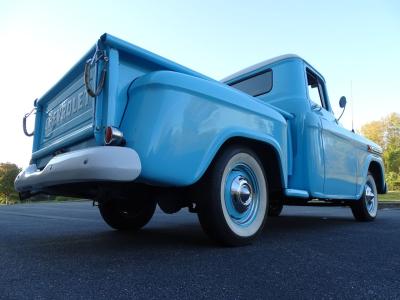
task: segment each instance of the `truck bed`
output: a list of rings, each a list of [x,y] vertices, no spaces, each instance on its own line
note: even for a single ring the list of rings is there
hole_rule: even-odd
[[[33,147],[32,160],[40,169],[56,154],[91,146],[103,144],[105,126],[119,126],[127,101],[127,90],[129,85],[138,77],[146,73],[161,70],[174,71],[209,80],[213,80],[190,69],[105,33],[98,41],[99,47],[105,50],[108,56],[108,61],[105,67],[106,73],[106,78],[102,93],[93,99],[85,90],[84,77],[85,64],[92,56],[96,49],[96,45],[92,47],[64,77],[58,82],[43,96],[36,103],[37,114]],[[90,70],[90,84],[96,89],[105,61],[100,61]]]

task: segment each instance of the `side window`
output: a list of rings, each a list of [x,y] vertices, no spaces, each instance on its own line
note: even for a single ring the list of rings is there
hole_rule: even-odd
[[[316,105],[324,108],[327,109],[326,103],[324,97],[323,82],[313,73],[309,70],[307,68],[307,80],[308,92],[309,98],[313,105],[315,104]]]
[[[263,71],[263,72],[230,84],[231,86],[248,94],[255,97],[269,92],[272,88],[273,79],[272,76],[272,70]]]

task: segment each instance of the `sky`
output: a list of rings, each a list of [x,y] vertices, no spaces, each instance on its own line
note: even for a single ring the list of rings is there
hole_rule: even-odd
[[[3,130],[0,148],[0,162],[13,162],[22,167],[29,165],[32,143],[32,138],[25,137],[22,131],[22,116],[31,110],[34,99],[39,98],[57,82],[87,51],[105,31],[109,33],[216,79],[221,79],[239,70],[269,58],[288,53],[295,53],[304,58],[323,74],[326,80],[329,97],[336,115],[340,115],[339,98],[345,94],[348,101],[348,107],[341,121],[344,127],[351,129],[352,114],[356,130],[366,123],[381,118],[392,112],[400,112],[400,1],[253,1],[219,0],[185,1],[132,1],[101,1],[39,1],[0,0],[0,126]]]

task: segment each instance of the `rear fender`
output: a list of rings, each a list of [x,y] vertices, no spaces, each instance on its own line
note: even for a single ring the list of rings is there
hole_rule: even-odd
[[[142,171],[139,180],[152,184],[176,186],[185,186],[190,185],[198,181],[206,171],[220,148],[230,139],[239,137],[261,142],[273,146],[279,158],[285,185],[287,176],[287,123],[281,114],[265,103],[218,82],[204,79],[180,73],[167,71],[160,71],[151,73],[137,79],[130,90],[130,99],[120,128],[126,139],[126,145],[137,151],[142,163]]]

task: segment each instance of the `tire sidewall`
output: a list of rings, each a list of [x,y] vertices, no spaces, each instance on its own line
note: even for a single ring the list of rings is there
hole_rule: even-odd
[[[361,200],[362,202],[362,206],[365,213],[368,217],[371,220],[376,218],[378,210],[378,198],[377,189],[374,178],[373,177],[371,174],[368,174],[366,182],[364,188],[363,195]],[[376,202],[374,210],[372,214],[368,211],[368,208],[366,202],[366,188],[368,184],[372,189],[375,196]]]
[[[226,164],[220,182],[220,203],[225,221],[232,233],[242,238],[250,238],[258,233],[262,228],[265,220],[268,204],[266,182],[264,172],[260,164],[254,156],[246,152],[239,152],[233,154]],[[225,184],[228,175],[235,166],[240,163],[242,163],[246,165],[253,171],[258,184],[259,202],[255,218],[248,226],[242,226],[235,223],[230,216],[227,210],[225,200]]]

